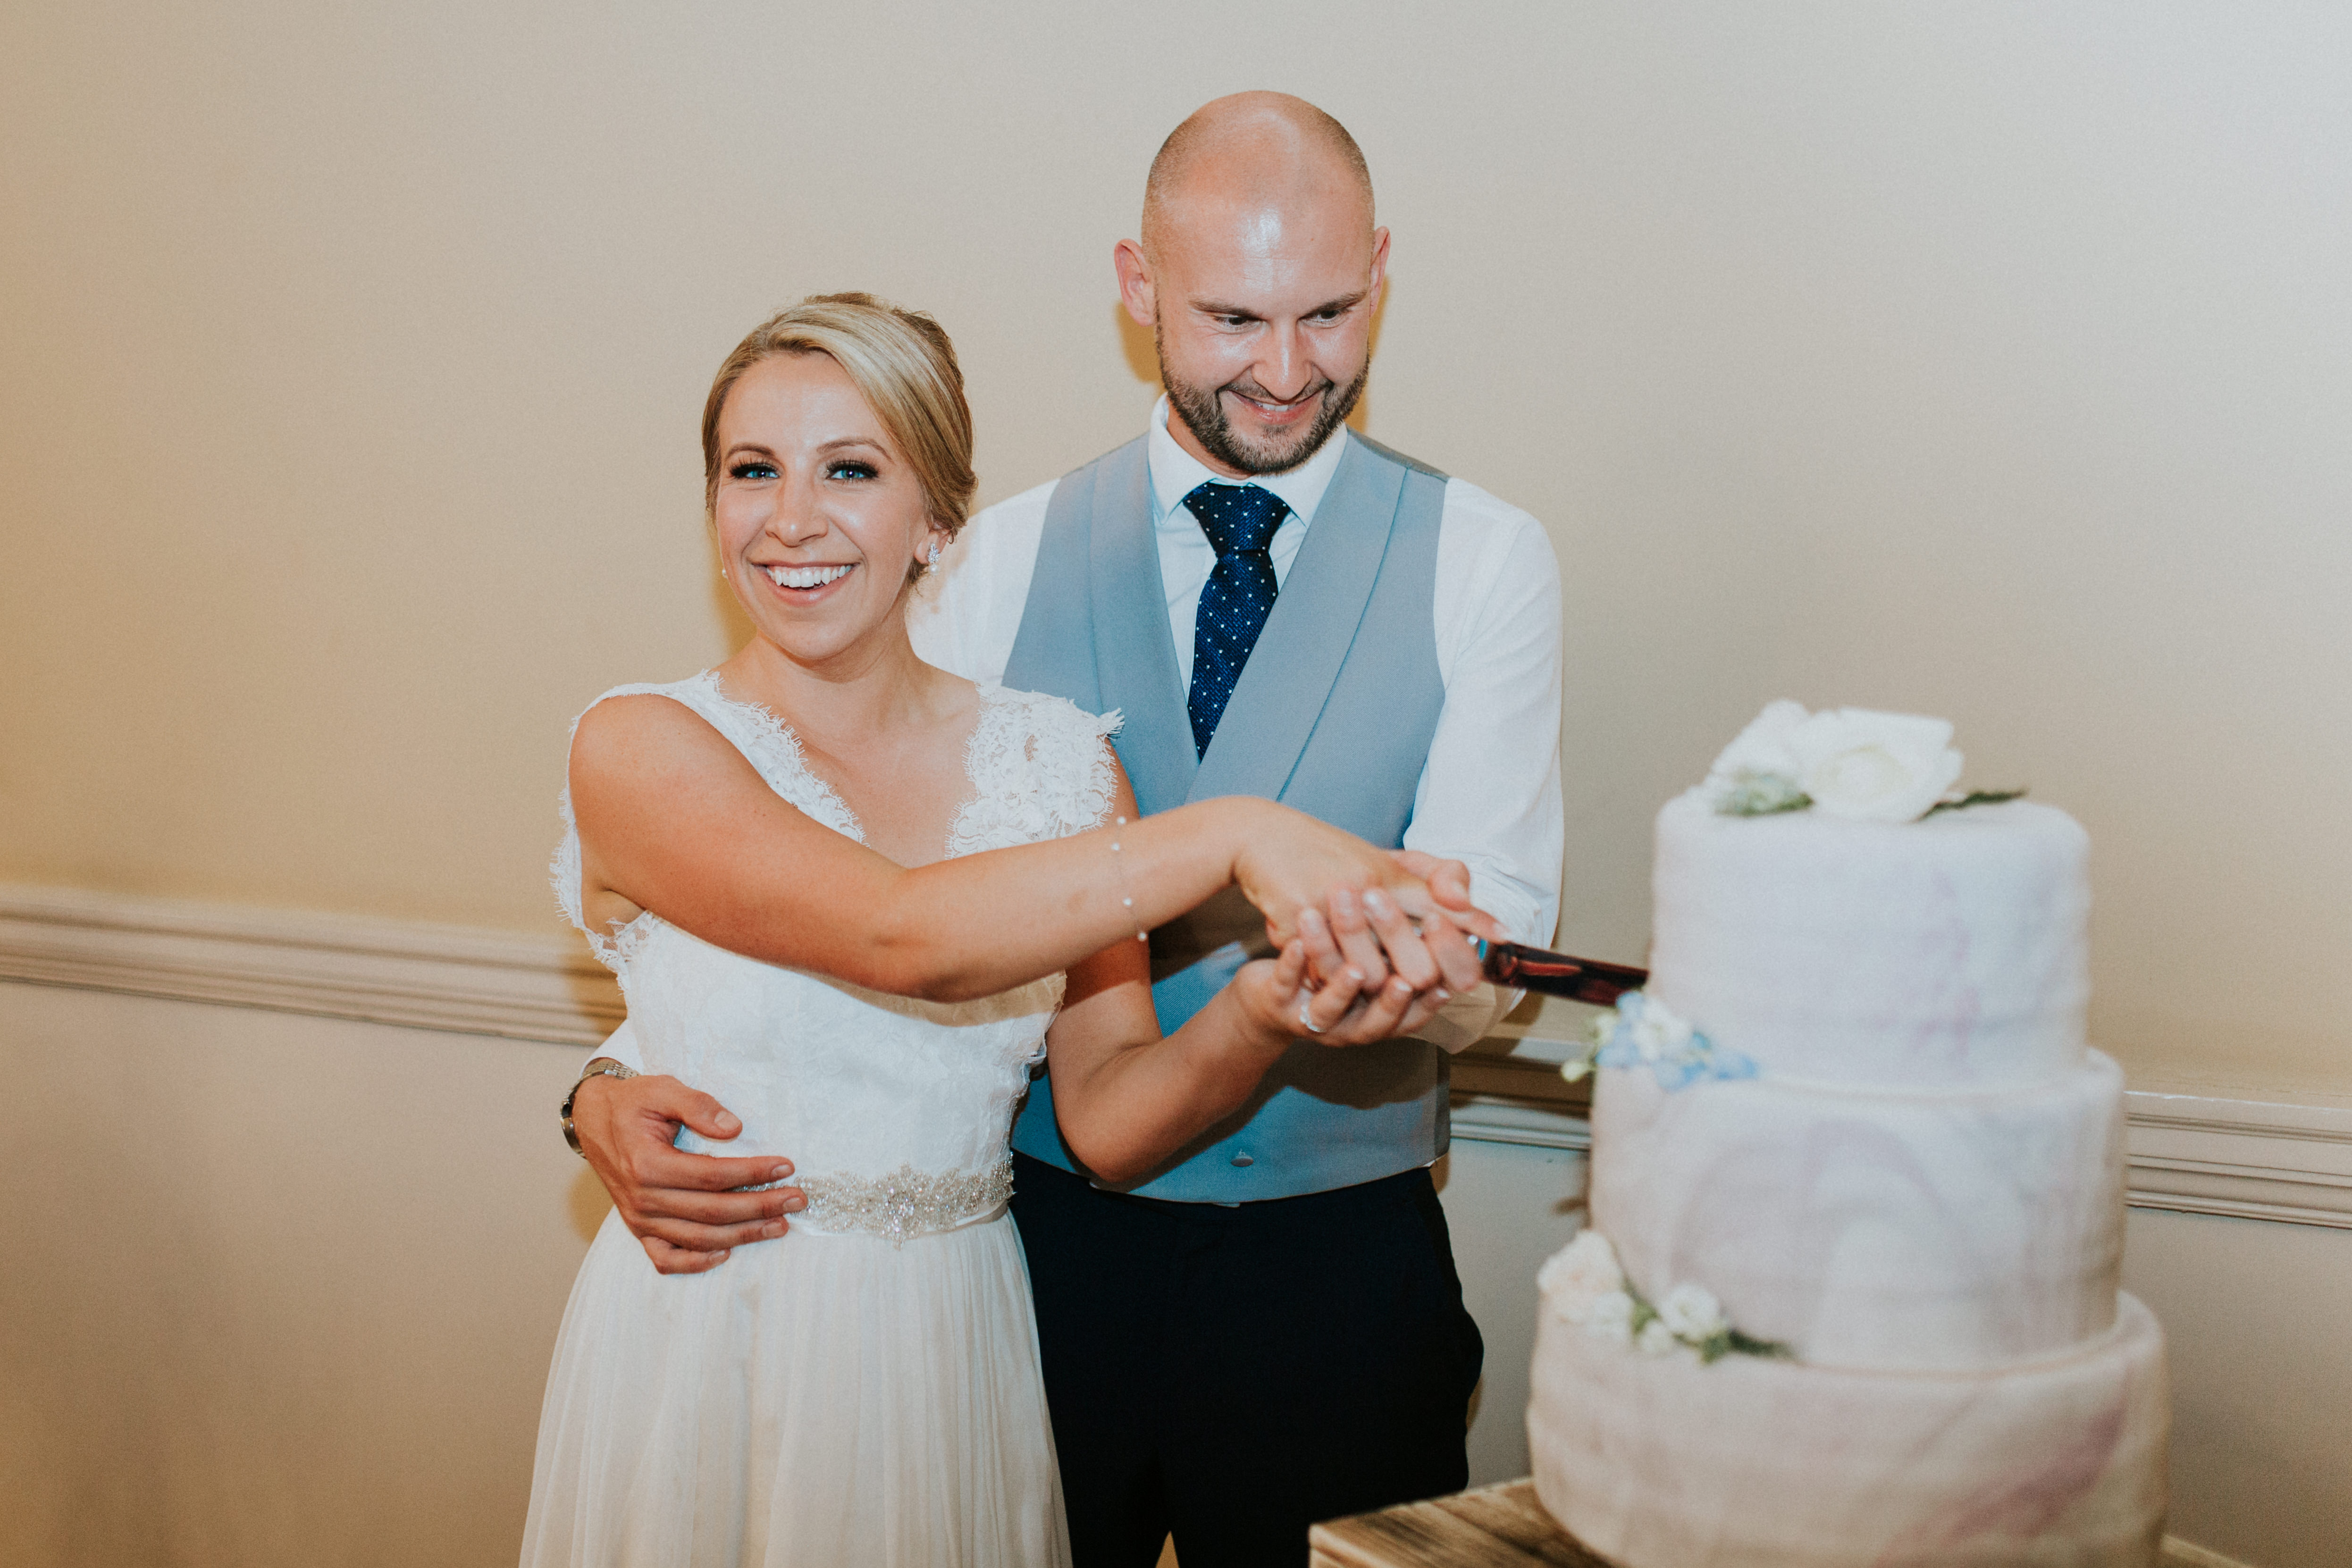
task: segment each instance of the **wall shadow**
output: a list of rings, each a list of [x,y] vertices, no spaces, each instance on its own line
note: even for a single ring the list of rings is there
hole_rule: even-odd
[[[730,653],[747,643],[754,633],[753,626],[735,596],[730,582],[720,577],[717,546],[707,522],[703,529],[708,558],[710,563],[707,587],[714,614],[721,628],[725,646]]]
[[[1370,361],[1376,365],[1386,313],[1393,298],[1396,283],[1392,277],[1388,280],[1380,303],[1376,308],[1370,331],[1368,352]],[[1368,379],[1366,388],[1346,422],[1352,430],[1368,435],[1370,412],[1374,400],[1374,383]]]
[[[1120,300],[1114,298],[1111,308],[1116,330],[1118,335],[1122,354],[1129,370],[1139,382],[1156,387],[1160,384],[1157,352],[1151,329],[1137,323],[1129,315]]]

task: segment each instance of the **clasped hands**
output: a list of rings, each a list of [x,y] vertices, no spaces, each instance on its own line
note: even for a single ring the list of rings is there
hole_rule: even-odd
[[[1409,890],[1419,914],[1410,914],[1398,894],[1375,886],[1360,890],[1342,883],[1328,890],[1320,906],[1304,905],[1285,924],[1270,916],[1267,934],[1279,953],[1261,982],[1271,1000],[1279,998],[1294,1030],[1328,1047],[1364,1044],[1413,1033],[1451,999],[1480,984],[1483,971],[1468,936],[1500,936],[1490,918],[1471,905],[1466,867],[1416,852],[1398,851],[1391,858],[1422,886]]]

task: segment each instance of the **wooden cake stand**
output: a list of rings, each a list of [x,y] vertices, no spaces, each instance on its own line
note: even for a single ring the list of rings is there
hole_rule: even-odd
[[[1608,1563],[1570,1537],[1542,1507],[1528,1479],[1315,1525],[1309,1531],[1310,1568],[1612,1568]]]

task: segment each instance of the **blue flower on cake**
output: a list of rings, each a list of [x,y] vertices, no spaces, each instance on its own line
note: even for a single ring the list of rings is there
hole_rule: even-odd
[[[1721,1047],[1652,998],[1637,991],[1622,995],[1613,1009],[1595,1016],[1586,1053],[1562,1063],[1561,1073],[1570,1082],[1582,1079],[1596,1066],[1622,1069],[1648,1068],[1663,1089],[1675,1091],[1702,1081],[1747,1079],[1757,1075],[1757,1063],[1742,1053]]]

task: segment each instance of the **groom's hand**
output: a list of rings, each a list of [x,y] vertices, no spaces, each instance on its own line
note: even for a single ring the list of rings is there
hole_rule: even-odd
[[[1370,1044],[1412,1033],[1438,1012],[1448,994],[1442,988],[1417,990],[1397,973],[1377,985],[1368,984],[1361,971],[1341,960],[1328,980],[1311,989],[1307,983],[1307,941],[1291,943],[1276,959],[1259,959],[1244,965],[1233,982],[1261,1028],[1276,1030],[1286,1040],[1301,1039],[1324,1047],[1340,1048]]]
[[[583,1152],[630,1231],[637,1238],[658,1271],[668,1274],[703,1272],[725,1260],[733,1246],[782,1236],[789,1227],[785,1216],[804,1207],[804,1195],[791,1186],[742,1191],[789,1177],[793,1164],[776,1156],[717,1156],[679,1151],[673,1145],[680,1125],[720,1142],[740,1134],[740,1123],[719,1101],[667,1075],[641,1075],[622,1081],[598,1075],[583,1082],[573,1102],[573,1127]]]

